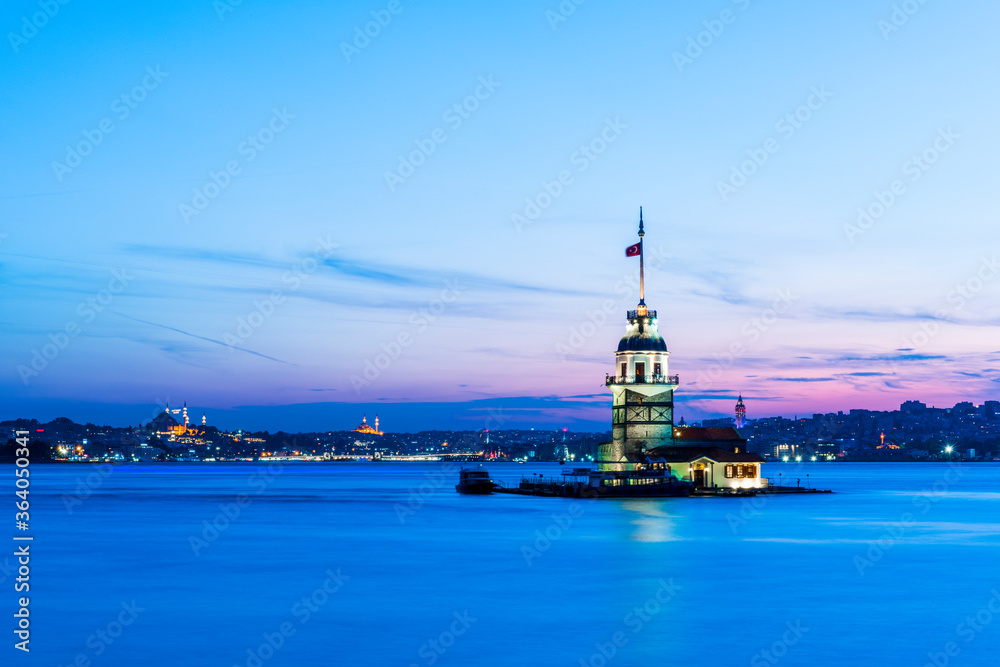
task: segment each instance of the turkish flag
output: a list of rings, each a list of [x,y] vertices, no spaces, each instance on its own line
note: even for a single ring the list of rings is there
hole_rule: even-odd
[[[641,240],[640,242],[626,248],[626,257],[631,257],[640,255],[641,247]]]

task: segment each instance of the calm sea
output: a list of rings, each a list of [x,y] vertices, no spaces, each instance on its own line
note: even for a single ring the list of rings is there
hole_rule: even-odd
[[[742,499],[585,500],[456,495],[457,466],[438,463],[249,464],[37,465],[32,467],[32,653],[23,657],[7,633],[3,665],[594,665],[996,665],[1000,639],[1000,464],[768,464],[764,472],[774,478],[836,490],[835,494]],[[488,465],[495,478],[515,480],[524,474],[558,475],[558,465]],[[10,555],[0,557],[3,609],[14,610]],[[14,479],[5,465],[11,498]]]

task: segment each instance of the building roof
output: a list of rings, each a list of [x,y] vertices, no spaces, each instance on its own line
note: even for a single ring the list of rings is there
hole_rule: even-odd
[[[713,428],[705,427],[684,427],[674,429],[674,437],[675,441],[720,441],[735,444],[746,441],[734,427]]]
[[[751,453],[736,453],[714,447],[659,447],[646,452],[647,458],[661,458],[668,462],[691,462],[706,457],[720,463],[763,463],[764,459],[760,455]]]

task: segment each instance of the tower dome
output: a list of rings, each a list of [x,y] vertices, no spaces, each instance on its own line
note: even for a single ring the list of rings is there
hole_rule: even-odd
[[[617,352],[638,351],[650,351],[667,352],[667,347],[665,341],[659,333],[657,326],[656,311],[647,310],[644,316],[637,311],[628,311],[627,316],[628,322],[625,335],[621,339],[617,348]]]

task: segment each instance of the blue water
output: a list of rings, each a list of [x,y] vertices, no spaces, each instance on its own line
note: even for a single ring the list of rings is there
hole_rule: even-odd
[[[484,497],[457,495],[455,469],[441,463],[291,464],[255,464],[148,464],[101,469],[83,465],[33,465],[32,651],[29,657],[4,646],[2,664],[80,665],[692,665],[913,665],[936,664],[996,665],[1000,618],[987,607],[1000,584],[1000,468],[995,464],[855,464],[767,465],[765,473],[837,491],[833,494],[744,499],[578,500],[497,495]],[[489,465],[494,477],[512,480],[534,472],[558,475],[559,465]],[[3,610],[16,608],[11,577],[0,573]]]

